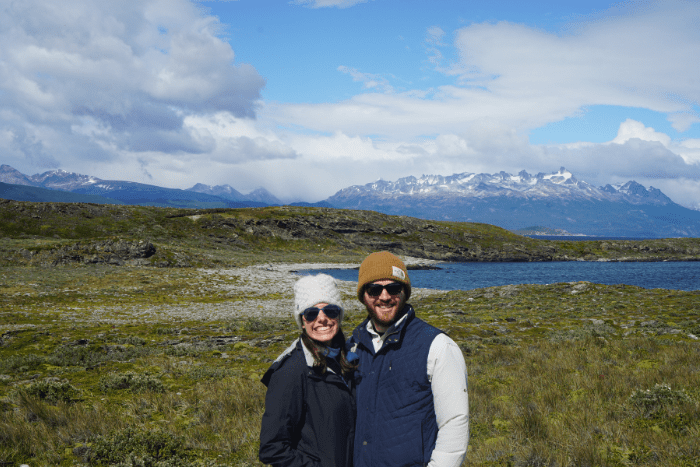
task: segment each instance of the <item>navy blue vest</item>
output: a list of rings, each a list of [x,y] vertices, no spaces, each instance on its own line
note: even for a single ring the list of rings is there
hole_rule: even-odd
[[[407,305],[406,320],[387,329],[387,336],[381,349],[375,353],[370,334],[366,329],[367,320],[357,327],[353,333],[352,343],[358,343],[355,351],[359,357],[359,371],[356,375],[357,381],[356,399],[357,403],[357,412],[354,453],[354,467],[401,466],[416,466],[427,465],[434,449],[438,430],[434,409],[433,396],[427,373],[427,360],[431,343],[441,331],[417,318],[411,306]]]

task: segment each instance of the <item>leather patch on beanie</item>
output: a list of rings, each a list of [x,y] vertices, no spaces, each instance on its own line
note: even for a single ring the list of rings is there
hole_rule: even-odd
[[[406,275],[403,270],[395,266],[392,266],[392,275],[397,278],[405,281]]]

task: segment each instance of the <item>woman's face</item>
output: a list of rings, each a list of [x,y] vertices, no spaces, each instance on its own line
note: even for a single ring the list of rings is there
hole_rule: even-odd
[[[317,303],[319,304],[313,305],[321,310],[314,321],[308,322],[305,317],[302,316],[302,320],[304,328],[308,336],[312,339],[326,344],[330,342],[339,330],[338,318],[331,319],[326,316],[322,309],[328,303]]]

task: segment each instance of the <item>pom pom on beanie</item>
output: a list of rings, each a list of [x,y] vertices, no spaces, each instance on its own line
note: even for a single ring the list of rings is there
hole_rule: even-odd
[[[391,253],[386,251],[371,253],[362,263],[359,269],[357,292],[358,299],[363,303],[364,288],[366,285],[379,280],[391,280],[402,283],[405,287],[406,299],[407,301],[411,294],[411,285],[406,266],[401,259]]]
[[[304,310],[317,304],[322,303],[337,305],[343,310],[340,293],[334,278],[325,274],[320,274],[312,276],[305,276],[299,279],[294,285],[295,303],[293,314],[294,318],[301,330],[302,327],[302,314]],[[339,325],[342,322],[344,312],[342,311],[338,318]]]

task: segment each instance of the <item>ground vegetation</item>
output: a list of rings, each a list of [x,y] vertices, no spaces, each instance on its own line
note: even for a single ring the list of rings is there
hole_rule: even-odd
[[[350,211],[330,212],[316,208],[268,208],[210,212],[115,206],[10,203],[1,204],[2,256],[0,271],[0,465],[63,466],[256,466],[260,420],[264,406],[264,386],[258,381],[273,359],[299,335],[290,313],[296,270],[321,265],[356,267],[366,252],[384,245],[400,254],[412,265],[431,266],[429,251],[445,251],[461,242],[487,250],[531,251],[529,245],[557,251],[558,243],[538,243],[490,226],[437,223]],[[523,284],[451,292],[414,288],[411,300],[420,317],[448,333],[461,347],[469,370],[471,441],[465,466],[700,466],[700,312],[696,309],[700,293],[581,282],[539,285]],[[624,255],[659,255],[651,249],[672,248],[690,255],[697,244],[686,238],[687,243],[625,243]],[[355,297],[355,282],[340,283],[346,310],[346,333],[366,317]],[[615,250],[600,243],[566,252],[569,256]],[[83,259],[53,261],[71,252]]]

